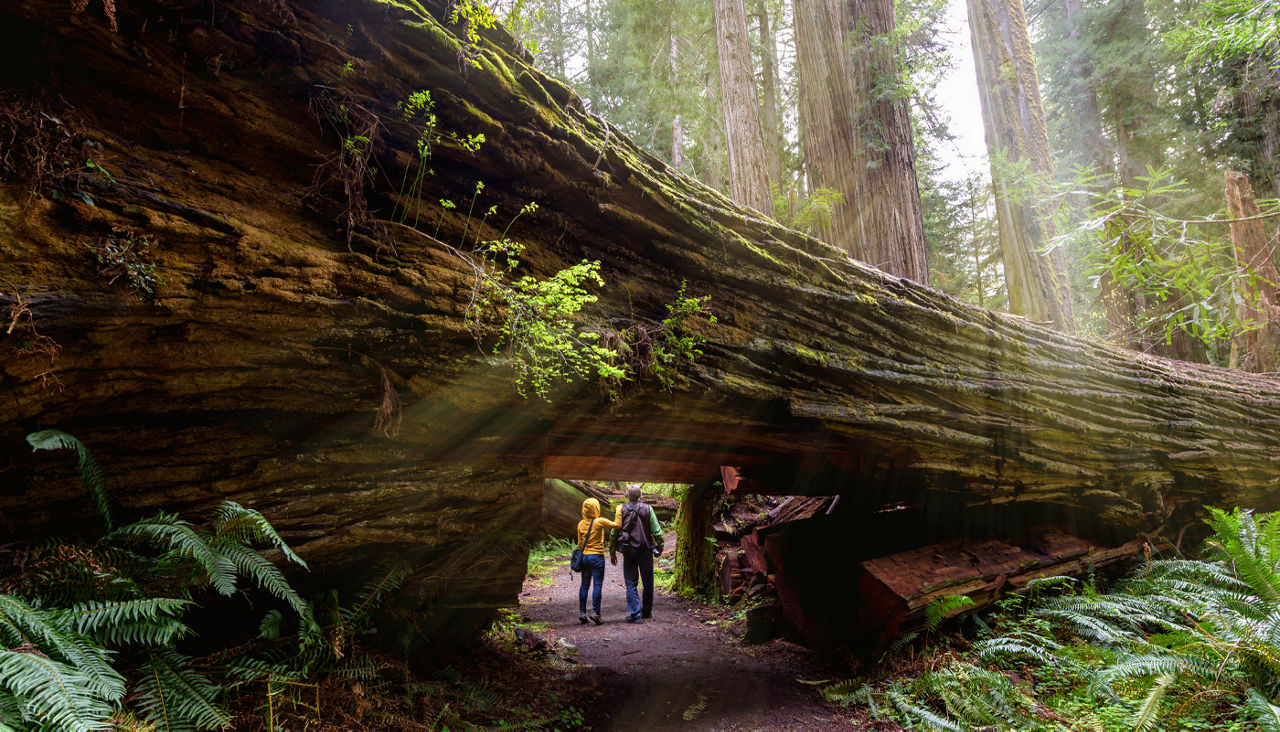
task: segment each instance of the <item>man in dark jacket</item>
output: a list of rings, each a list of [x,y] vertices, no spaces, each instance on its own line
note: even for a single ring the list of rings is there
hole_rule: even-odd
[[[623,558],[623,569],[628,609],[627,622],[641,623],[643,618],[651,618],[653,602],[653,559],[663,551],[663,536],[659,523],[651,507],[640,501],[641,489],[638,484],[631,484],[626,491],[627,503],[619,506],[615,514],[615,522],[619,527],[614,532],[610,547],[611,563],[617,565],[617,550],[621,547]],[[643,600],[637,589],[638,579],[643,581]]]

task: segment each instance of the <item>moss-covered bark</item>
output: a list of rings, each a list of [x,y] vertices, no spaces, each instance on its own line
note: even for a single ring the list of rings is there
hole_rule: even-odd
[[[686,496],[682,498],[675,520],[677,540],[673,585],[677,592],[696,594],[714,599],[719,593],[718,569],[715,564],[717,549],[714,539],[713,514],[716,503],[724,494],[723,487],[718,483],[700,483],[690,487]]]

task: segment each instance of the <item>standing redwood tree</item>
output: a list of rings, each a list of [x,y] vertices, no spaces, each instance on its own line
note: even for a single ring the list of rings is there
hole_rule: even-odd
[[[715,7],[719,72],[721,89],[721,107],[724,118],[729,160],[730,196],[736,202],[753,208],[768,215],[772,213],[772,197],[768,175],[769,165],[762,127],[743,0],[715,0]]]
[[[811,188],[828,187],[843,193],[845,202],[835,208],[830,226],[823,231],[823,238],[859,259],[891,273],[925,283],[929,282],[921,205],[915,169],[915,154],[907,102],[888,87],[897,83],[900,71],[893,45],[883,42],[895,29],[893,0],[794,0],[795,29],[800,92],[800,134]]]
[[[1011,311],[1038,321],[1047,321],[1066,333],[1075,330],[1061,249],[1042,252],[1055,233],[1049,218],[1037,211],[1037,203],[1045,199],[1041,187],[1051,179],[1053,168],[1034,58],[1027,30],[1023,0],[967,0],[967,5],[987,146],[991,158],[1000,242]],[[1020,180],[1012,180],[1012,170],[1021,171]]]
[[[1280,275],[1273,261],[1253,189],[1246,175],[1230,170],[1225,173],[1225,190],[1229,213],[1236,220],[1229,225],[1233,251],[1238,267],[1256,276],[1255,292],[1243,298],[1240,310],[1241,321],[1251,324],[1252,328],[1243,337],[1245,356],[1243,363],[1236,364],[1238,345],[1233,343],[1231,367],[1239,365],[1252,372],[1271,372],[1280,368],[1280,297],[1276,283],[1280,282]]]

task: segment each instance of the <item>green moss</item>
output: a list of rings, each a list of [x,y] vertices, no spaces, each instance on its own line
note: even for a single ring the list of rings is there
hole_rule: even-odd
[[[715,599],[719,590],[715,563],[716,551],[712,523],[714,503],[723,495],[723,488],[718,485],[700,484],[692,487],[680,505],[675,521],[677,534],[677,548],[673,582],[676,591],[682,594],[694,593]]]
[[[391,6],[412,14],[419,15],[425,22],[433,18],[423,5],[415,0],[374,0],[378,3]]]
[[[793,344],[794,349],[801,357],[811,361],[826,365],[827,361],[826,356],[799,344]]]
[[[513,94],[522,96],[519,90],[519,86],[513,74],[503,61],[499,54],[487,50],[480,53],[475,59],[482,70],[494,76],[500,85]]]

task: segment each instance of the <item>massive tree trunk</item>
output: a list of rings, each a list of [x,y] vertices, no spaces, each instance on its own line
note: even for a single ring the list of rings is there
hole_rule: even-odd
[[[26,431],[55,426],[81,437],[98,455],[125,520],[166,509],[198,521],[223,498],[260,509],[314,569],[309,583],[361,582],[371,560],[392,555],[413,561],[416,572],[398,601],[438,643],[516,600],[524,570],[523,545],[537,531],[544,477],[706,483],[730,465],[771,494],[837,494],[859,536],[888,523],[886,506],[919,511],[893,529],[894,552],[932,544],[939,526],[960,531],[980,518],[1007,532],[1062,507],[1080,524],[1125,534],[1174,526],[1204,502],[1272,507],[1280,496],[1280,391],[1272,378],[1134,355],[970,305],[848,259],[840,251],[762,218],[668,167],[588,111],[574,91],[532,69],[500,31],[487,31],[470,51],[445,23],[446,1],[428,2],[426,10],[373,0],[277,5],[251,0],[118,4],[118,34],[96,17],[73,15],[62,0],[23,0],[0,7],[0,123],[8,141],[0,189],[0,486],[0,534],[6,542],[45,539],[51,532],[91,533],[96,523],[67,455],[31,452],[22,439]],[[509,363],[476,344],[465,317],[475,272],[450,247],[500,238],[511,216],[531,201],[540,205],[505,233],[527,246],[518,274],[545,276],[585,258],[599,260],[607,285],[581,325],[599,330],[662,321],[677,290],[707,296],[718,321],[692,326],[708,340],[669,391],[646,378],[609,404],[594,384],[567,385],[546,402],[516,396]],[[430,89],[441,133],[485,134],[479,150],[437,140],[424,182],[421,231],[388,220],[409,195],[397,183],[417,170],[421,129],[401,123],[396,102]],[[378,115],[370,149],[380,175],[362,180],[315,178],[316,167],[352,145],[322,106],[337,92],[350,113]],[[96,259],[91,250],[143,237],[136,259]],[[437,203],[469,199],[483,181],[475,209],[500,211],[482,222]],[[344,224],[352,203],[345,189],[368,204],[349,247]],[[402,402],[398,431],[373,429],[379,407]],[[154,295],[128,288],[154,265]]]
[[[1038,321],[1051,323],[1063,332],[1073,332],[1074,324],[1062,251],[1057,247],[1047,254],[1042,252],[1055,233],[1048,217],[1036,209],[1044,197],[1043,185],[1052,177],[1052,165],[1034,58],[1029,40],[1022,0],[968,0],[967,5],[987,146],[990,155],[1005,276],[1012,311]],[[1023,173],[1013,180],[1013,170]]]
[[[684,167],[684,138],[682,115],[677,111],[672,117],[671,154],[671,166],[678,170]],[[670,27],[669,40],[669,69],[673,87],[679,84],[678,49],[678,40],[674,27]]]
[[[823,230],[823,238],[865,262],[896,275],[927,283],[928,277],[921,205],[916,177],[913,139],[906,102],[883,90],[885,85],[895,83],[899,72],[895,53],[884,40],[895,28],[893,0],[795,0],[796,51],[800,85],[800,124],[811,186],[832,188],[845,195],[844,203],[836,207],[831,224]]]
[[[768,216],[772,215],[772,199],[768,173],[769,167],[760,115],[760,106],[752,63],[752,57],[743,0],[715,0],[715,11],[720,89],[720,104],[725,126],[729,165],[729,187],[731,198]]]
[[[760,34],[762,123],[769,166],[769,183],[773,186],[778,186],[780,193],[783,184],[782,155],[786,143],[782,132],[777,74],[777,51],[775,30],[770,21],[767,0],[756,0],[755,9]]]
[[[1261,220],[1257,218],[1261,213],[1247,175],[1228,170],[1225,174],[1225,189],[1228,211],[1233,218],[1240,220],[1230,224],[1233,253],[1242,278],[1240,286],[1245,289],[1240,307],[1240,320],[1250,328],[1243,336],[1245,358],[1239,365],[1253,372],[1272,372],[1280,370],[1280,293],[1276,290],[1280,280]]]

